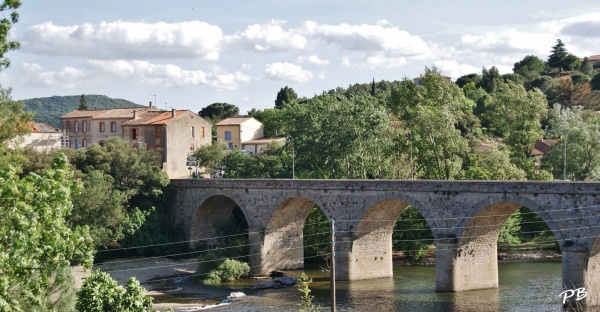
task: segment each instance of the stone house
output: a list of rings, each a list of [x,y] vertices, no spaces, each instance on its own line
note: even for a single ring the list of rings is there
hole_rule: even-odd
[[[13,141],[13,144],[17,145],[20,147],[29,147],[39,152],[47,152],[54,149],[56,150],[61,149],[62,133],[60,130],[46,124],[38,122],[29,122],[30,133],[24,135]]]
[[[119,137],[131,142],[134,147],[158,150],[161,156],[162,168],[170,178],[177,178],[188,177],[190,171],[186,163],[188,153],[194,152],[197,148],[203,145],[211,144],[211,130],[212,124],[189,110],[178,110],[166,111],[158,109],[151,104],[147,107],[114,109],[106,110],[75,110],[61,117],[61,123],[68,147],[75,149],[82,148],[101,143],[112,137]]]
[[[217,136],[217,142],[226,144],[230,150],[237,149],[243,149],[243,142],[261,138],[263,138],[264,132],[264,125],[259,121],[251,117],[237,117],[235,118],[227,118],[221,121],[216,124]]]

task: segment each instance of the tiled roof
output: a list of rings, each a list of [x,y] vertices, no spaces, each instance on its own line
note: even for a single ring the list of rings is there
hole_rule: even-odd
[[[251,117],[236,117],[234,118],[227,118],[217,123],[216,126],[229,125],[239,125],[253,118]]]
[[[119,118],[133,118],[133,114],[136,110],[137,114],[141,114],[149,110],[149,108],[122,108],[120,109],[112,109],[105,112],[100,115],[93,117],[96,118],[110,119]]]
[[[591,61],[600,61],[600,55],[591,55],[593,56],[589,56],[588,59]]]
[[[285,143],[285,139],[284,137],[268,138],[263,138],[265,137],[261,138],[245,141],[241,143],[244,144],[268,144],[272,141],[277,141],[283,143]]]
[[[123,125],[161,125],[169,123],[173,119],[172,115],[172,111],[148,111],[148,112],[141,114],[138,118],[124,122]],[[176,110],[175,113],[175,119],[191,111],[188,110]]]
[[[552,145],[553,145],[558,141],[556,140],[539,140],[535,141],[534,146],[530,153],[530,156],[542,156],[551,150]]]
[[[110,111],[108,110],[74,110],[62,116],[61,118],[91,118],[97,116],[101,114]]]
[[[42,133],[54,132],[58,132],[58,128],[57,130],[56,128],[51,126],[44,123],[35,122],[31,122],[29,125],[31,132]]]

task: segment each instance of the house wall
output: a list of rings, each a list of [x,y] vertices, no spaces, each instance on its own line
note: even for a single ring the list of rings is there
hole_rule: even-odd
[[[124,118],[120,119],[92,119],[93,125],[91,129],[92,144],[100,144],[101,141],[106,141],[110,138],[115,137],[123,137],[123,130],[121,124],[124,122],[130,120],[128,118]],[[116,123],[116,131],[111,131],[111,125],[112,121]],[[103,121],[105,126],[104,132],[101,132],[99,128]]]
[[[223,125],[221,126],[217,126],[217,142],[219,143],[223,143],[227,144],[232,143],[234,148],[238,148],[238,150],[241,146],[240,127],[239,125]],[[227,131],[231,131],[231,140],[225,140],[225,132]]]
[[[19,147],[30,147],[40,152],[45,152],[49,151],[53,149],[57,150],[61,149],[61,140],[62,132],[31,132],[23,137],[23,141],[19,143]]]
[[[166,125],[166,140],[165,163],[162,170],[167,173],[170,178],[185,178],[189,177],[190,172],[186,164],[188,152],[193,151],[201,146],[211,144],[211,124],[199,116],[191,112],[189,112],[174,119]],[[195,136],[192,136],[191,127],[195,127]],[[204,136],[202,136],[202,127],[205,127]]]
[[[264,136],[264,125],[259,121],[253,118],[241,123],[240,136],[242,142],[254,139],[261,138]]]

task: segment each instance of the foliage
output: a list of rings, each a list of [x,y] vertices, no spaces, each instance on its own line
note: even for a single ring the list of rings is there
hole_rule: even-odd
[[[54,96],[50,97],[27,99],[21,101],[25,103],[24,110],[35,113],[34,121],[45,123],[59,129],[61,128],[60,117],[76,109],[80,106],[81,96],[77,95],[71,96]],[[122,99],[115,99],[102,95],[84,95],[89,109],[110,109],[117,108],[140,107],[148,107]]]
[[[19,311],[28,306],[27,310],[36,310],[41,309],[48,304],[47,297],[51,290],[66,281],[64,270],[74,262],[83,263],[86,267],[90,267],[93,257],[93,244],[87,228],[77,227],[71,229],[65,220],[72,210],[71,197],[79,191],[80,187],[72,178],[72,173],[68,168],[68,161],[64,155],[57,155],[51,169],[45,170],[39,175],[31,173],[21,179],[17,176],[14,168],[7,166],[0,167],[0,206],[3,212],[3,217],[0,221],[0,291],[0,310]]]
[[[600,91],[600,73],[596,73],[592,78],[590,82],[590,87],[591,85],[592,90]]]
[[[497,145],[493,144],[489,149],[477,151],[469,155],[469,165],[467,170],[466,170],[464,179],[469,180],[525,180],[526,176],[526,172],[516,166],[515,164],[511,163],[510,154],[507,149],[499,149]]]
[[[290,104],[294,102],[298,99],[298,96],[293,89],[287,86],[284,86],[286,87],[280,89],[276,96],[275,104],[275,108],[278,109],[283,109],[285,104]]]
[[[81,110],[87,110],[89,109],[85,96],[85,94],[82,94],[80,98],[80,104],[78,109]]]
[[[497,92],[493,94],[489,100],[485,105],[486,111],[483,116],[489,125],[491,131],[498,136],[503,137],[505,142],[511,153],[511,159],[514,164],[528,173],[528,177],[532,177],[535,170],[529,154],[534,142],[542,136],[541,121],[546,115],[547,102],[544,94],[537,90],[526,91],[523,87],[511,83],[507,84],[502,83],[498,88]]]
[[[17,49],[20,47],[20,43],[16,41],[9,41],[9,36],[12,25],[18,22],[19,15],[16,11],[21,5],[21,0],[4,0],[0,6],[0,11],[3,17],[0,21],[0,71],[9,66],[11,61],[3,56],[8,52]],[[11,10],[10,19],[6,18],[4,12],[7,10]]]
[[[117,282],[106,273],[97,270],[92,272],[91,276],[84,279],[81,289],[77,293],[77,297],[76,310],[81,311],[92,312],[96,311],[100,312],[105,311],[129,311],[134,312],[153,311],[152,297],[145,295],[145,290],[133,276],[127,282],[125,290],[123,290],[118,286]]]
[[[475,86],[480,85],[481,81],[481,76],[475,73],[470,74],[464,75],[458,78],[455,83],[456,83],[458,87],[462,88],[466,85],[472,82]]]
[[[133,208],[128,211],[127,206],[129,198],[125,192],[114,189],[114,179],[109,175],[97,170],[89,171],[82,180],[84,185],[82,193],[74,198],[74,212],[69,219],[73,224],[80,225],[88,225],[95,245],[101,247],[113,247],[117,246],[118,241],[122,240],[126,234],[132,234],[141,226],[147,216],[136,207]]]
[[[217,284],[223,281],[231,281],[249,274],[250,268],[248,264],[237,260],[223,258],[213,253],[205,253],[198,258],[199,264],[196,273],[202,276],[200,276],[201,281],[206,284]]]
[[[284,112],[279,109],[265,109],[263,110],[258,110],[250,111],[249,115],[260,121],[264,126],[264,137],[275,137],[284,135],[286,130],[285,131]]]
[[[310,291],[309,285],[313,280],[310,278],[303,272],[298,279],[297,287],[301,295],[300,297],[299,312],[306,312],[321,311],[321,306],[315,306],[312,302],[315,296],[310,295],[311,289]]]
[[[571,75],[572,84],[579,85],[585,83],[589,83],[591,80],[590,76],[587,75],[580,72],[577,72]]]
[[[425,251],[433,242],[433,234],[427,222],[419,212],[413,206],[407,206],[400,215],[394,226],[394,230],[392,238],[393,242],[393,250],[398,251],[402,251],[407,258],[413,261],[418,262],[423,256]]]
[[[563,69],[563,63],[566,58],[568,54],[564,44],[560,39],[557,39],[557,41],[556,45],[552,47],[551,54],[548,59],[547,63],[550,68],[555,68],[561,70]]]
[[[557,117],[550,122],[550,129],[548,133],[551,137],[558,137],[562,136],[563,140],[554,144],[552,149],[542,157],[542,162],[543,168],[551,171],[556,179],[563,179],[565,143],[566,144],[567,172],[567,179],[582,180],[596,180],[600,179],[600,118],[595,113],[586,117],[580,108],[563,108],[559,105],[555,105],[554,110]]]
[[[520,244],[520,240],[517,234],[518,234],[521,228],[520,224],[522,220],[519,209],[509,216],[503,225],[500,231],[497,244],[499,246]]]
[[[306,217],[303,229],[303,236],[304,254],[306,258],[313,258],[320,261],[326,258],[330,255],[331,236],[330,227],[330,223],[328,219],[318,206],[314,206],[310,211],[307,217]]]
[[[465,96],[462,90],[455,85],[447,82],[438,74],[428,69],[422,79],[422,86],[418,86],[406,79],[401,83],[400,87],[394,90],[390,102],[390,108],[405,124],[411,134],[411,142],[415,157],[416,172],[423,178],[432,179],[456,179],[459,175],[468,146],[466,139],[461,136],[461,131],[456,127],[460,119],[466,114],[472,114],[474,103]]]
[[[529,209],[525,207],[521,207],[518,212],[519,212],[521,219],[521,225],[520,223],[521,231],[520,235],[521,240],[529,240],[529,239],[541,236],[551,235],[551,232],[548,226],[543,220],[540,216],[533,212]]]
[[[0,88],[0,146],[6,145],[8,141],[15,138],[20,135],[26,134],[30,132],[29,127],[29,123],[33,117],[33,113],[25,112],[23,111],[24,103],[13,101],[10,95],[11,89]],[[2,65],[2,59],[0,59],[0,68]],[[0,57],[2,57],[2,53],[0,53]],[[0,37],[2,32],[0,31]]]
[[[213,227],[215,228],[216,236],[221,238],[216,240],[219,255],[229,258],[235,258],[247,261],[246,257],[249,253],[247,234],[248,230],[248,224],[242,211],[237,205],[233,210],[229,218],[218,220],[214,222]]]
[[[233,117],[237,117],[239,114],[239,108],[233,104],[223,103],[213,103],[201,109],[198,114],[202,117],[210,119],[214,121],[220,121],[227,118]]]
[[[485,68],[482,69],[481,87],[489,93],[494,93],[503,81],[498,69],[494,66],[488,70]]]
[[[198,161],[198,165],[203,169],[205,173],[213,174],[217,169],[221,168],[223,160],[225,156],[225,150],[227,150],[227,146],[223,143],[217,143],[210,145],[204,145],[195,151],[195,156]]]
[[[529,80],[530,80],[540,75],[540,73],[544,70],[546,65],[545,62],[538,57],[533,55],[527,55],[520,61],[515,63],[513,68],[513,72],[522,76]]]
[[[321,170],[331,178],[359,178],[380,177],[386,173],[381,161],[386,145],[392,144],[391,137],[385,135],[388,130],[389,120],[387,113],[382,107],[377,106],[374,98],[370,96],[357,96],[350,99],[335,95],[323,94],[310,99],[304,104],[291,105],[285,109],[285,116],[288,126],[287,135],[293,139],[296,167],[308,171]]]

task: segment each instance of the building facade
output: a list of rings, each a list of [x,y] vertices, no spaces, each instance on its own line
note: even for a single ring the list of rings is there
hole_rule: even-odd
[[[217,142],[226,144],[230,150],[237,149],[243,149],[242,144],[243,142],[255,139],[263,138],[264,132],[264,127],[261,122],[251,117],[237,117],[235,118],[227,118],[216,124],[217,136]]]

